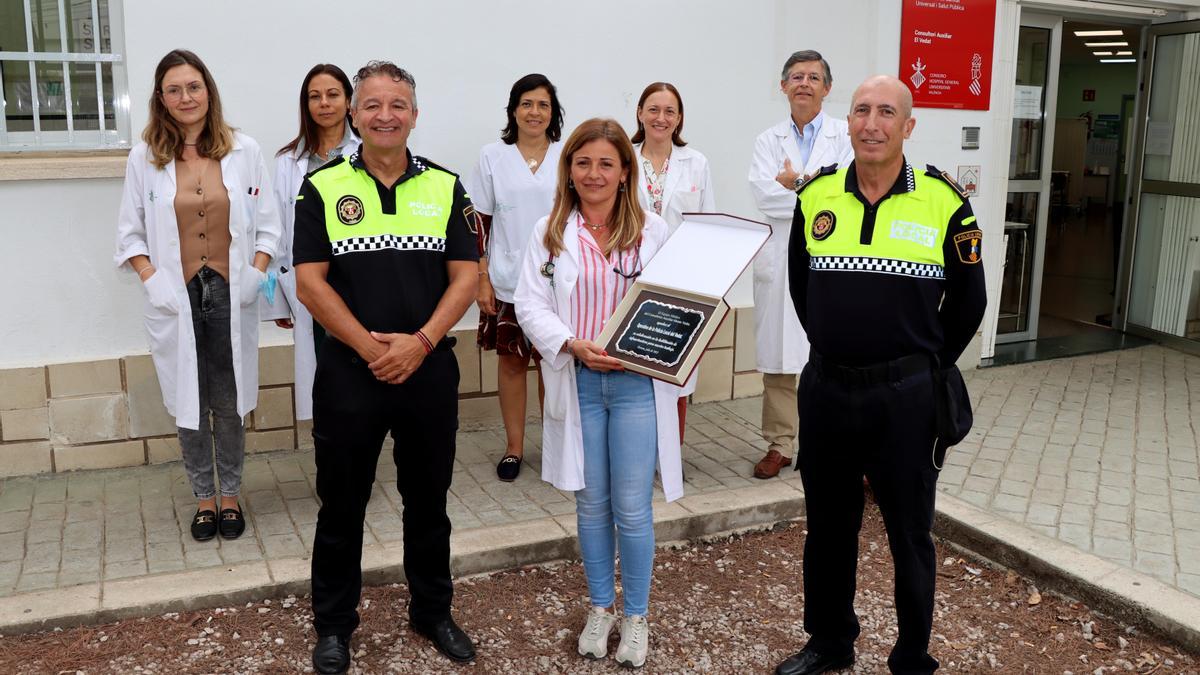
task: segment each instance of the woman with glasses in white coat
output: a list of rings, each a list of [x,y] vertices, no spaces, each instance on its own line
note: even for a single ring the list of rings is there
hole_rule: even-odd
[[[281,229],[266,165],[257,143],[225,123],[216,84],[203,62],[192,52],[174,49],[158,63],[143,141],[130,151],[117,229],[116,264],[137,274],[145,291],[145,324],[166,410],[175,418],[184,466],[199,506],[191,524],[191,536],[203,542],[219,533],[227,540],[241,536],[246,524],[238,503],[246,439],[242,420],[256,406],[258,390],[258,296],[268,277],[264,273],[278,249]],[[220,484],[214,482],[214,464]]]
[[[294,329],[295,399],[296,419],[301,420],[312,419],[312,389],[316,366],[316,357],[325,333],[297,297],[291,254],[295,216],[295,200],[305,176],[335,158],[354,151],[360,141],[351,126],[349,115],[352,85],[344,71],[334,64],[316,64],[305,76],[300,92],[299,111],[300,127],[297,136],[277,152],[274,196],[281,215],[283,234],[276,263],[283,300],[277,300],[273,308],[263,305],[263,319],[274,318],[277,326]]]
[[[637,104],[637,129],[631,140],[637,154],[641,179],[638,185],[637,195],[643,207],[663,217],[672,233],[681,223],[685,212],[715,212],[716,206],[708,159],[700,152],[688,147],[681,135],[684,121],[684,110],[680,94],[674,85],[664,82],[656,82],[646,86]],[[693,373],[682,389],[678,404],[680,438],[682,443],[686,421],[687,399],[696,389],[697,374]]]

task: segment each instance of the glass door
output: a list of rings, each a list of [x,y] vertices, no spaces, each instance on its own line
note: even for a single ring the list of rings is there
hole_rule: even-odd
[[[1128,330],[1195,341],[1200,340],[1200,20],[1152,26],[1148,30],[1146,68],[1143,79],[1145,94],[1137,119],[1139,124],[1131,212],[1136,215],[1135,227],[1125,246],[1127,290],[1123,320]]]
[[[1016,342],[1036,339],[1040,301],[1046,225],[1048,220],[1054,126],[1062,21],[1060,17],[1023,14],[1018,39],[1014,101],[1005,222],[1005,253],[996,341],[1000,343]]]

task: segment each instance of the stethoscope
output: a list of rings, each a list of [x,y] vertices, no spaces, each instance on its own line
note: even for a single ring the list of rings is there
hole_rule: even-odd
[[[627,272],[621,267],[621,257],[618,253],[618,264],[611,267],[614,273],[628,280],[634,280],[642,274],[642,265],[640,255],[641,239],[639,238],[636,247],[636,256],[633,265],[633,271]],[[554,261],[555,255],[551,252],[548,256],[547,261],[540,266],[540,274],[544,277],[550,280],[550,286],[554,287],[554,279],[555,265]],[[577,227],[582,224],[582,218],[577,216]]]

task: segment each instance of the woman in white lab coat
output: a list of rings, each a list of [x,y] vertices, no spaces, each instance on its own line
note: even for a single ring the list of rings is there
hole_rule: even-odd
[[[565,143],[560,162],[554,209],[537,223],[524,258],[515,298],[517,315],[529,339],[542,356],[544,389],[542,477],[559,489],[575,491],[579,539],[592,608],[578,640],[578,653],[595,659],[606,655],[608,637],[615,624],[615,550],[620,549],[624,611],[616,660],[635,668],[645,663],[648,646],[647,612],[654,551],[652,503],[655,466],[660,471],[666,500],[675,500],[683,494],[676,406],[680,388],[625,370],[595,342],[620,300],[667,238],[667,224],[652,212],[642,209],[635,195],[638,170],[633,148],[621,127],[614,120],[594,119],[583,122]]]
[[[636,192],[643,207],[663,217],[672,233],[683,220],[683,212],[714,212],[716,208],[709,162],[703,154],[687,146],[681,135],[684,121],[684,111],[681,96],[674,85],[664,82],[656,82],[647,86],[642,93],[637,106],[637,129],[631,140],[637,153],[641,178]],[[693,373],[682,389],[678,404],[679,429],[682,442],[686,421],[687,399],[696,389],[697,374]]]
[[[499,480],[514,481],[522,466],[527,394],[527,371],[531,359],[537,364],[540,358],[521,329],[512,304],[522,259],[535,223],[550,212],[553,202],[564,114],[554,85],[542,74],[527,74],[512,85],[507,106],[507,123],[500,140],[482,147],[478,164],[465,184],[474,206],[481,217],[478,305],[480,314],[476,342],[483,349],[497,352],[497,386],[507,445],[496,469]]]
[[[352,84],[342,69],[332,64],[317,64],[307,74],[301,87],[299,108],[300,128],[297,136],[277,152],[274,196],[280,212],[283,232],[274,267],[279,270],[279,284],[283,299],[277,299],[273,307],[261,305],[263,319],[274,318],[280,327],[294,328],[295,398],[296,419],[312,419],[312,389],[316,366],[316,357],[324,332],[297,297],[291,254],[295,215],[295,199],[305,176],[336,157],[352,153],[357,147],[359,140],[351,126],[349,115]]]
[[[265,271],[277,249],[281,226],[271,193],[270,178],[257,142],[224,123],[216,84],[200,59],[190,51],[174,50],[158,63],[144,140],[130,152],[117,230],[116,265],[133,270],[145,290],[145,323],[166,409],[176,420],[184,465],[199,505],[190,530],[197,540],[239,537],[246,525],[238,503],[244,454],[243,418],[256,406],[258,386],[258,296],[261,288],[269,288]],[[214,460],[219,479],[219,522]]]

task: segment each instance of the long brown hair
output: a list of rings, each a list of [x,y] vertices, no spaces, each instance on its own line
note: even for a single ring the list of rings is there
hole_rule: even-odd
[[[581,123],[570,136],[563,147],[558,167],[558,182],[554,204],[542,243],[553,257],[564,250],[563,237],[567,219],[572,210],[579,208],[579,197],[570,180],[571,168],[574,156],[582,146],[596,140],[607,140],[616,148],[621,163],[621,168],[628,171],[627,179],[618,193],[610,226],[610,237],[604,251],[606,255],[615,250],[627,250],[638,244],[644,227],[645,215],[637,196],[635,187],[638,183],[638,170],[632,145],[624,130],[616,120],[604,118],[592,118]]]
[[[300,92],[299,103],[300,126],[298,135],[277,152],[277,156],[300,149],[310,153],[319,146],[319,127],[310,114],[308,107],[308,91],[310,83],[317,75],[327,74],[333,77],[341,84],[348,109],[345,117],[344,124],[351,124],[349,109],[349,105],[353,91],[353,87],[349,78],[343,70],[334,64],[316,64],[304,78]]]
[[[224,121],[219,93],[210,72],[198,56],[189,50],[176,49],[165,55],[158,64],[155,71],[155,85],[149,101],[149,120],[141,136],[149,147],[152,162],[156,168],[161,169],[182,155],[185,139],[185,132],[171,115],[163,102],[162,82],[168,70],[178,66],[187,65],[201,72],[208,97],[208,109],[204,127],[197,141],[196,149],[201,156],[221,160],[233,150],[233,129]]]
[[[665,82],[654,82],[646,87],[638,100],[636,120],[637,129],[631,140],[633,144],[642,143],[645,139],[645,130],[640,118],[642,108],[647,98],[654,93],[661,91],[667,91],[674,95],[678,103],[679,123],[672,134],[672,144],[681,148],[687,144],[681,137],[682,130],[684,125],[684,107],[681,96],[673,84]]]

